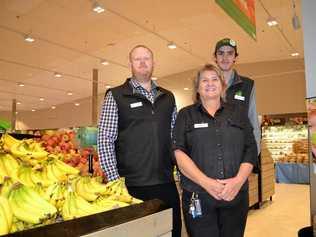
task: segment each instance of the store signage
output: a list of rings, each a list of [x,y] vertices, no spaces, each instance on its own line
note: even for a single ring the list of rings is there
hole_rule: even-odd
[[[255,41],[256,39],[256,31],[255,10],[255,0],[216,0],[216,2],[234,21],[245,30],[247,34],[251,36]]]

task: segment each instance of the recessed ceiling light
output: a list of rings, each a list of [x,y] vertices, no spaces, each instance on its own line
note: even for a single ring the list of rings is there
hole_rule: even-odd
[[[24,40],[27,42],[31,43],[35,41],[35,39],[29,35],[25,35]]]
[[[105,65],[109,65],[109,62],[105,60],[101,60],[100,62],[101,64],[107,66]]]
[[[55,72],[54,75],[54,77],[59,78],[63,77],[61,76],[63,75],[57,72]]]
[[[21,102],[16,102],[17,105],[21,105]]]
[[[108,89],[111,88],[111,85],[106,85],[107,90]]]
[[[278,25],[278,23],[275,17],[269,16],[267,20],[267,23],[270,27]]]
[[[74,94],[71,92],[67,92],[68,97],[69,96],[72,96]]]
[[[189,88],[185,87],[184,90],[189,90]]]
[[[295,52],[290,54],[292,55],[290,56],[294,57],[299,56],[299,53],[297,52]]]
[[[156,80],[159,78],[155,77],[151,77],[151,79],[155,81]]]
[[[101,13],[105,11],[104,7],[97,2],[94,2],[93,7],[93,11],[97,13]]]
[[[56,109],[56,106],[51,106],[51,109],[54,109],[52,110]]]
[[[175,43],[171,42],[166,46],[170,49],[176,49],[177,47]]]
[[[80,106],[80,103],[76,103],[73,105],[77,106]]]
[[[38,99],[41,101],[42,101],[46,100],[43,98]]]
[[[22,83],[18,83],[18,86],[22,87],[26,86]]]
[[[33,109],[30,111],[34,112],[37,110]]]
[[[15,114],[18,114],[18,111],[16,111]]]

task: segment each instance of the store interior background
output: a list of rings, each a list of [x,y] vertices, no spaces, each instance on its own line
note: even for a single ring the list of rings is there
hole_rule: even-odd
[[[17,105],[17,129],[55,128],[91,125],[92,68],[99,69],[98,106],[100,112],[106,86],[118,86],[130,75],[127,56],[130,49],[137,44],[145,44],[155,52],[155,67],[154,76],[158,78],[157,83],[174,92],[176,97],[178,109],[192,103],[192,81],[198,68],[208,62],[212,62],[212,55],[214,46],[218,40],[224,37],[231,37],[237,41],[239,54],[237,70],[255,80],[256,86],[257,110],[260,115],[305,112],[305,101],[306,93],[302,28],[294,30],[291,21],[294,13],[293,1],[285,0],[272,1],[268,0],[256,1],[257,41],[251,38],[213,1],[206,0],[192,1],[184,1],[176,0],[167,2],[138,0],[134,1],[98,1],[106,10],[99,14],[92,11],[93,1],[87,0],[70,1],[18,0],[5,0],[0,2],[0,117],[10,120],[12,100],[15,99],[22,104]],[[266,22],[269,16],[276,17],[279,23],[278,27],[269,27]],[[295,1],[295,12],[301,21],[301,1]],[[36,40],[32,43],[25,42],[24,38],[28,33]],[[178,47],[172,50],[166,46],[173,41]],[[110,64],[105,66],[100,63],[102,59],[107,60]],[[62,78],[53,77],[55,72],[62,73]],[[297,51],[298,56],[290,56]],[[23,83],[25,87],[20,87],[18,83]],[[66,94],[72,92],[72,97]]]

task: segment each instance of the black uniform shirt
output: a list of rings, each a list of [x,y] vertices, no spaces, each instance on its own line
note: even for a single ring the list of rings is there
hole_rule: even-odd
[[[221,103],[219,110],[215,113],[214,117],[208,113],[201,103],[197,103],[180,110],[176,122],[173,143],[173,150],[180,149],[189,156],[201,171],[209,177],[216,179],[224,179],[233,177],[237,175],[240,165],[245,162],[257,165],[257,149],[251,126],[247,114],[241,111],[238,106],[227,103]],[[182,188],[192,192],[206,192],[201,187],[183,175],[182,174],[181,179]],[[248,186],[248,182],[246,182],[241,190],[247,190]]]

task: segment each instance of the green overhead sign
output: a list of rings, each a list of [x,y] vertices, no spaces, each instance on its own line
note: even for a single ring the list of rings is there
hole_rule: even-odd
[[[256,39],[256,31],[255,10],[255,0],[215,0],[218,5],[240,26],[244,29],[247,34],[251,36],[255,41]]]

